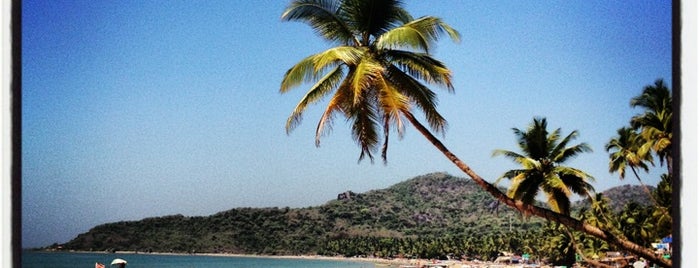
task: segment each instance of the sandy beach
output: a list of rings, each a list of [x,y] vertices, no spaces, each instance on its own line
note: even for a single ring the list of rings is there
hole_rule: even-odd
[[[535,266],[520,264],[501,264],[490,262],[478,262],[450,260],[442,261],[438,260],[418,259],[412,259],[398,258],[390,259],[367,257],[322,256],[320,255],[266,255],[244,254],[222,253],[194,253],[190,254],[186,253],[144,252],[128,251],[117,251],[113,253],[124,254],[141,254],[164,255],[194,255],[207,256],[230,257],[265,258],[294,259],[315,260],[329,260],[342,261],[365,262],[373,263],[378,267],[403,267],[407,268],[432,267],[461,268],[508,268],[531,267],[541,267],[543,268],[551,266]]]

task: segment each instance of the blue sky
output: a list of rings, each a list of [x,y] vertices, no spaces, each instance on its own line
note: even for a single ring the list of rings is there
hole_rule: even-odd
[[[279,20],[288,1],[23,1],[22,22],[23,121],[22,126],[22,240],[25,248],[66,242],[98,224],[174,214],[191,216],[211,214],[236,207],[302,207],[320,205],[346,190],[360,192],[387,187],[425,173],[440,172],[466,177],[416,131],[408,127],[404,139],[391,138],[387,165],[357,161],[359,152],[343,119],[336,120],[332,133],[324,137],[319,148],[314,147],[314,129],[324,104],[309,108],[300,127],[287,136],[284,122],[307,88],[303,86],[283,95],[278,90],[284,71],[303,58],[331,47],[304,24]],[[450,124],[442,142],[478,173],[491,182],[514,164],[503,158],[491,158],[493,149],[517,150],[511,128],[525,128],[535,115],[548,118],[550,129],[561,127],[563,132],[580,131],[578,142],[588,142],[594,151],[567,163],[593,174],[598,192],[620,184],[637,183],[631,176],[620,182],[617,174],[609,174],[604,144],[639,111],[629,107],[629,100],[659,77],[671,85],[671,1],[453,1],[406,1],[405,8],[415,16],[431,15],[440,17],[463,34],[459,44],[443,38],[433,53],[453,71],[455,94],[438,88],[439,110]],[[647,184],[655,185],[664,168],[658,167],[642,177]]]

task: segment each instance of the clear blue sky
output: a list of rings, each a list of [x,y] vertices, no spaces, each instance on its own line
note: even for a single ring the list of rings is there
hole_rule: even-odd
[[[101,223],[177,214],[192,216],[207,215],[237,207],[303,207],[320,205],[346,190],[360,192],[387,187],[425,173],[443,172],[466,177],[416,131],[408,127],[404,139],[391,138],[388,165],[357,161],[359,152],[343,119],[336,120],[333,132],[322,140],[320,149],[314,146],[314,128],[324,103],[306,111],[303,124],[286,136],[284,122],[307,87],[282,95],[277,91],[284,72],[302,58],[330,47],[305,24],[279,20],[288,1],[31,1],[23,1],[22,22],[23,121],[22,146],[22,238],[24,248],[65,242]],[[659,77],[671,85],[671,1],[466,1],[406,1],[405,7],[416,17],[427,15],[439,16],[462,33],[462,42],[456,44],[444,38],[434,52],[454,73],[455,94],[439,89],[439,110],[450,123],[442,142],[489,182],[515,165],[504,158],[491,158],[493,149],[517,150],[511,128],[525,128],[534,116],[548,117],[550,129],[560,127],[566,134],[576,129],[581,133],[577,142],[588,142],[595,151],[567,163],[593,174],[598,192],[620,184],[637,183],[631,176],[620,182],[617,174],[609,174],[605,143],[640,110],[629,108],[629,100]],[[657,167],[651,174],[642,174],[646,184],[655,185],[663,168]]]

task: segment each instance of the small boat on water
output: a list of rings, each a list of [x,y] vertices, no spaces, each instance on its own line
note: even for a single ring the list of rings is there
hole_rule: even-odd
[[[123,268],[127,265],[127,261],[123,259],[117,258],[111,262],[111,266],[115,266],[119,268]]]

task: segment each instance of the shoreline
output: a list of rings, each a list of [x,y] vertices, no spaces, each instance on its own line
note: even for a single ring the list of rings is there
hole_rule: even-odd
[[[261,258],[309,260],[325,260],[336,261],[359,262],[372,263],[378,267],[446,267],[450,268],[455,267],[470,267],[474,268],[481,267],[495,267],[506,268],[525,267],[521,264],[504,264],[489,262],[479,262],[450,260],[444,261],[439,261],[427,259],[410,259],[400,258],[388,259],[372,257],[353,257],[333,256],[311,255],[270,255],[250,254],[228,253],[186,253],[164,252],[117,251],[113,252],[97,251],[82,251],[60,250],[40,250],[38,251],[53,252],[86,253],[109,254],[146,255],[181,256],[199,256],[222,257],[257,258]],[[546,265],[537,267],[551,267]]]
[[[201,256],[224,257],[258,258],[288,259],[309,260],[324,260],[339,261],[362,262],[372,263],[384,266],[389,265],[397,267],[401,265],[409,265],[416,262],[429,263],[429,260],[415,259],[389,259],[366,257],[352,257],[334,256],[312,255],[271,255],[249,254],[227,253],[180,253],[152,252],[148,253],[146,252],[124,251],[117,251],[113,254],[142,254],[184,256]]]
[[[46,249],[37,251],[54,252],[83,253],[112,254],[143,255],[183,256],[199,256],[222,257],[258,258],[288,259],[309,260],[324,260],[337,261],[360,262],[372,263],[377,266],[386,267],[399,267],[403,265],[416,265],[433,263],[433,261],[425,259],[389,259],[370,257],[352,257],[334,256],[312,255],[271,255],[251,254],[229,253],[189,253],[167,252],[152,252],[130,251],[117,251],[111,252],[105,251],[61,250],[44,250]]]

